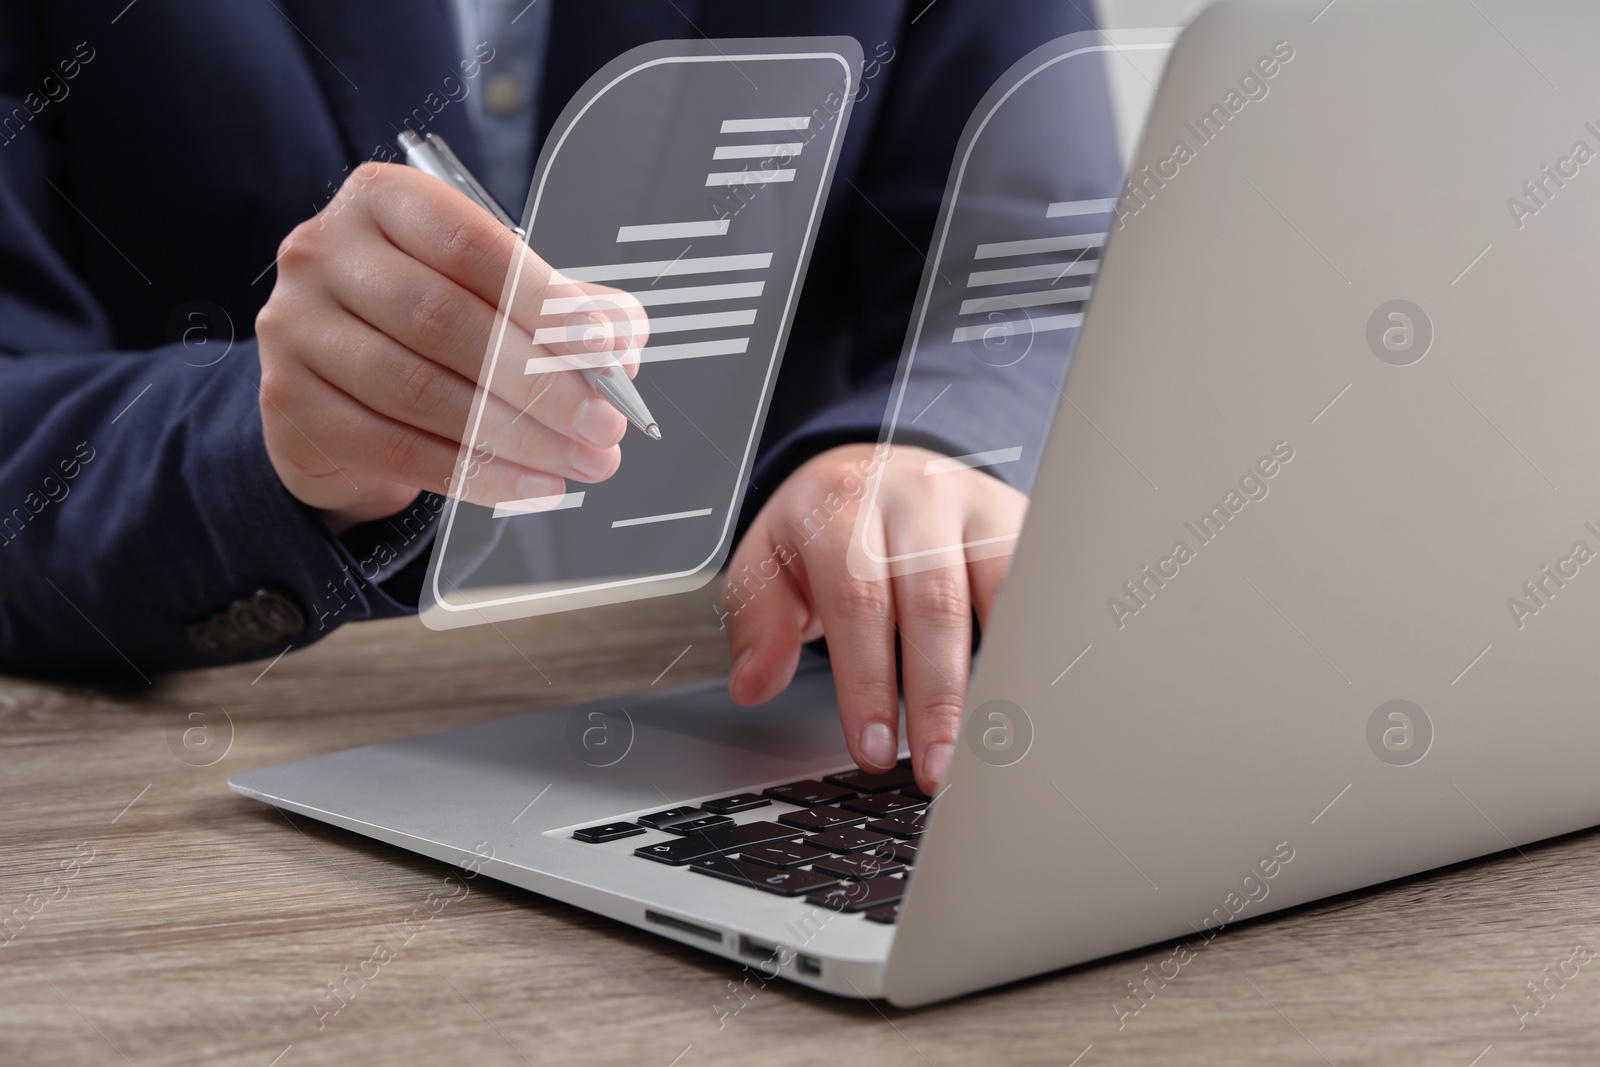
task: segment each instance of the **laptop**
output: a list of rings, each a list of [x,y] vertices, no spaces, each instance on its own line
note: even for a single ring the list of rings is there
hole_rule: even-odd
[[[1173,48],[1117,208],[1102,220],[1109,237],[1006,586],[986,633],[945,789],[930,803],[905,770],[864,775],[845,757],[827,664],[813,663],[765,710],[732,707],[721,681],[524,715],[240,773],[229,782],[238,793],[471,870],[829,993],[918,1006],[1158,942],[1200,948],[1239,921],[1600,823],[1591,765],[1600,747],[1600,462],[1593,250],[1600,223],[1600,9],[1575,4],[1450,0],[1232,0],[1204,11]]]

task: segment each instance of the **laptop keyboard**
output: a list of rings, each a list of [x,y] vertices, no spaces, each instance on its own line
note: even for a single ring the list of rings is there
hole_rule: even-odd
[[[580,842],[600,844],[657,831],[671,836],[635,847],[633,855],[643,860],[684,867],[695,873],[863,917],[870,921],[891,924],[898,919],[900,902],[914,866],[930,799],[918,789],[907,759],[880,775],[858,769],[772,786],[759,793],[744,793],[656,811],[636,818],[576,829],[572,836]],[[760,812],[742,821],[730,817],[744,812]]]

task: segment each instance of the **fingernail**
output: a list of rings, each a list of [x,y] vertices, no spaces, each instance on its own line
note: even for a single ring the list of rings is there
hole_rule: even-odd
[[[564,490],[564,481],[548,475],[534,474],[523,474],[516,480],[515,487],[520,499],[529,499],[561,495]]]
[[[858,747],[862,759],[872,767],[881,768],[893,767],[897,756],[895,742],[893,733],[887,724],[882,722],[872,722],[863,728],[859,736]]]
[[[571,342],[589,351],[602,351],[611,347],[613,332],[608,319],[604,316],[591,311],[573,313],[567,320],[567,335]]]
[[[946,775],[953,751],[953,744],[940,742],[930,745],[923,755],[923,774],[936,786],[942,786]]]
[[[600,479],[608,476],[616,466],[616,458],[613,447],[598,452],[582,447],[575,447],[570,450],[569,460],[576,471],[589,478]]]
[[[599,397],[590,397],[580,403],[573,415],[573,430],[580,438],[599,448],[608,448],[618,442],[626,432],[626,420],[617,410]]]

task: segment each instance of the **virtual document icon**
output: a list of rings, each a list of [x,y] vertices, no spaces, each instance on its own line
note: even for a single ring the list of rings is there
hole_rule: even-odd
[[[657,42],[628,52],[597,73],[568,105],[544,144],[523,218],[529,246],[555,270],[516,268],[501,303],[502,316],[485,361],[456,477],[467,478],[497,440],[515,440],[548,385],[598,361],[638,362],[634,385],[659,426],[660,440],[629,430],[616,474],[595,483],[568,481],[564,493],[482,502],[449,501],[441,517],[424,598],[424,622],[442,628],[661,595],[701,586],[719,570],[727,553],[861,70],[861,47],[850,37]]]
[[[1150,90],[1174,38],[1171,30],[1075,33],[1042,46],[1020,60],[989,90],[967,123],[956,152],[880,438],[880,454],[889,457],[872,473],[851,545],[849,569],[864,581],[1010,554],[1017,533],[979,515],[964,528],[898,515],[892,524],[883,519],[882,487],[926,478],[942,494],[963,479],[998,477],[1024,492],[1030,489],[1117,211],[1122,178],[1110,86],[1137,80]]]

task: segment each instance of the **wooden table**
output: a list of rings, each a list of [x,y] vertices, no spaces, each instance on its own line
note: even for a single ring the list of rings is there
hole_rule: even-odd
[[[244,768],[648,686],[671,663],[664,685],[725,671],[727,658],[706,593],[672,600],[437,634],[410,620],[354,626],[272,665],[256,663],[175,677],[133,693],[0,679],[0,917],[0,1064],[237,1064],[252,1067],[382,1063],[706,1065],[865,1064],[1421,1064],[1594,1063],[1600,1060],[1600,957],[1588,963],[1519,1024],[1512,1002],[1535,1005],[1524,986],[1564,967],[1578,943],[1600,949],[1600,835],[1587,833],[1239,926],[1212,943],[1119,1028],[1114,1004],[1173,951],[1164,946],[917,1012],[838,1000],[779,982],[762,987],[738,966],[483,878],[423,929],[321,1030],[310,1000],[346,967],[358,968],[393,923],[442,886],[448,867],[232,795],[223,780]],[[181,743],[184,729],[213,730],[214,747],[199,757]]]

